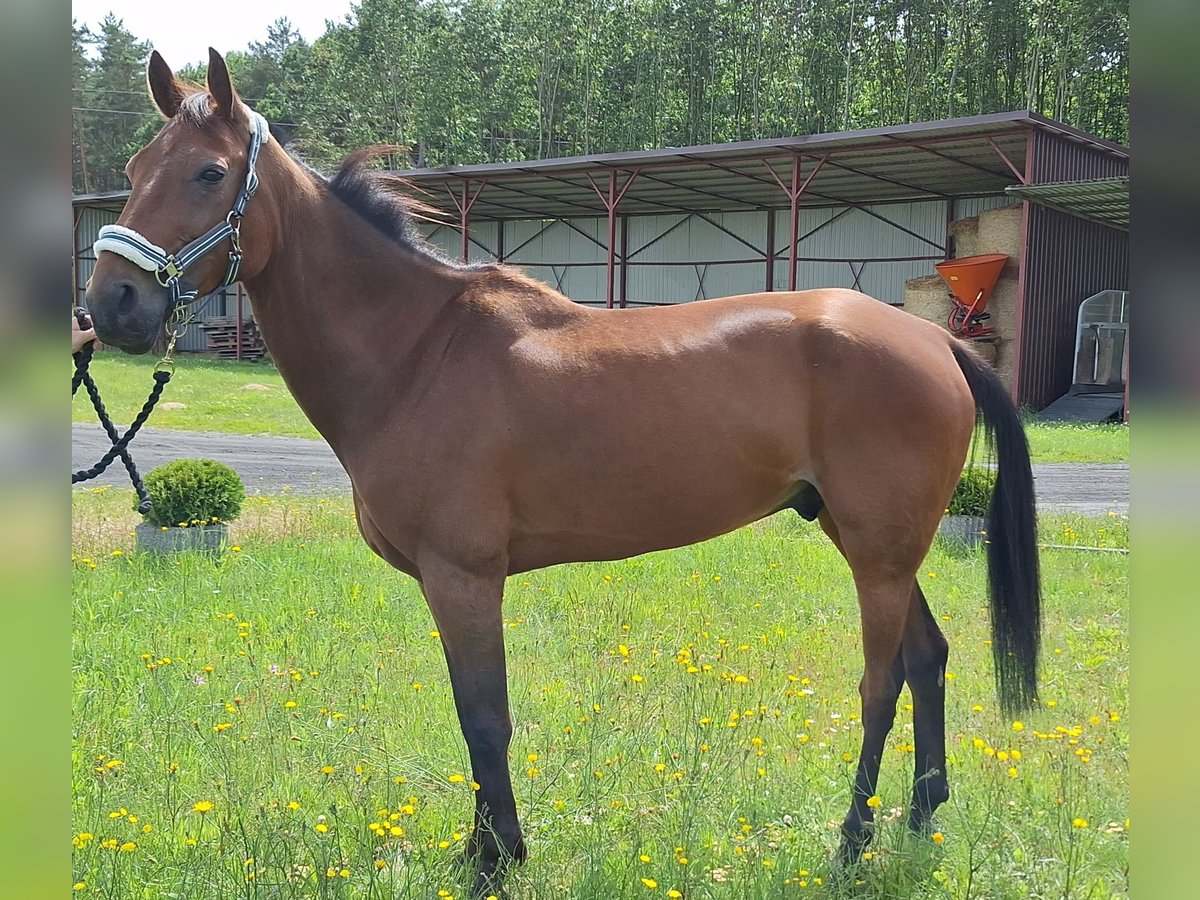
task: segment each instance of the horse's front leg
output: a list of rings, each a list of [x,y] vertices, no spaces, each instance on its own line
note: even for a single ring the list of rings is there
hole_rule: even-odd
[[[516,811],[507,758],[512,729],[508,703],[502,616],[503,572],[485,576],[448,565],[421,566],[422,589],[436,621],[445,652],[458,715],[471,760],[473,779],[477,784],[475,824],[467,855],[480,866],[474,890],[476,896],[498,893],[505,866],[512,861],[523,861],[527,855]]]

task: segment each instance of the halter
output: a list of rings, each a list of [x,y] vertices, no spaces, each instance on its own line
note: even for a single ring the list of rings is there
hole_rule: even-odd
[[[259,113],[247,109],[250,119],[250,138],[246,179],[232,208],[224,220],[187,244],[174,255],[151,242],[135,230],[118,225],[107,225],[100,228],[93,248],[97,258],[101,251],[113,252],[145,270],[153,272],[159,284],[171,291],[173,311],[194,301],[198,298],[198,290],[183,291],[180,280],[189,267],[226,239],[230,239],[229,267],[220,288],[233,284],[237,279],[242,259],[240,240],[240,225],[248,202],[258,188],[256,164],[261,146],[270,140],[268,123]]]

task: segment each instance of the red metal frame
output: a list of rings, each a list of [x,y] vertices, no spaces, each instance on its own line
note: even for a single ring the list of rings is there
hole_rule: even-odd
[[[488,183],[487,179],[481,179],[477,190],[472,194],[470,190],[472,180],[468,178],[462,180],[461,189],[461,199],[455,196],[453,192],[447,186],[447,192],[459,213],[460,219],[461,243],[461,257],[464,262],[469,260],[469,230],[470,212],[484,189]]]
[[[587,178],[593,189],[604,204],[607,211],[607,220],[608,228],[606,276],[606,308],[614,308],[615,247],[616,241],[616,212],[618,205],[640,173],[640,168],[635,167],[629,170],[625,183],[617,189],[618,169],[609,169],[607,192],[603,191],[588,172]]]
[[[1019,403],[1022,395],[1023,381],[1022,373],[1027,287],[1027,281],[1030,211],[1030,202],[1026,199],[1022,199],[1017,297],[1017,306],[1015,322],[1014,359],[1011,395],[1014,401]],[[1031,183],[1034,176],[1034,163],[1036,139],[1034,129],[1026,128],[1026,141],[1025,164],[1023,183]]]

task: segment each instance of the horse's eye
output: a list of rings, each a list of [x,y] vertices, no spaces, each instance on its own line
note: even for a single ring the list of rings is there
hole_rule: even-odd
[[[200,172],[200,179],[204,182],[210,184],[215,184],[220,182],[226,176],[224,170],[215,166],[211,166]]]

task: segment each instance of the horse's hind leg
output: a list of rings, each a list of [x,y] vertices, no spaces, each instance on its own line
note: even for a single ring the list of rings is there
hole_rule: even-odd
[[[915,765],[913,794],[908,826],[915,832],[927,828],[934,810],[949,797],[945,755],[945,668],[948,655],[948,645],[930,610],[919,585],[913,584],[902,652],[904,675],[909,684],[913,700]]]

